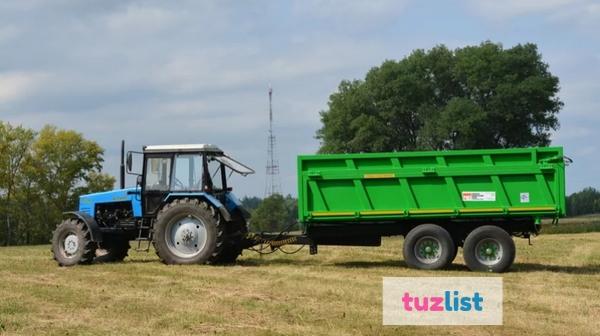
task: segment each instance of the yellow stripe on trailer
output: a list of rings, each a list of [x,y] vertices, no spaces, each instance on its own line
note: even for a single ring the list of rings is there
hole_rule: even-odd
[[[432,209],[430,210],[409,210],[409,214],[418,214],[416,215],[425,214],[448,214],[456,212],[452,209]]]
[[[375,173],[373,174],[365,174],[362,176],[366,179],[379,179],[394,178],[396,174],[392,173]]]
[[[313,212],[311,213],[313,217],[325,217],[344,216],[354,216],[355,213],[353,212]]]
[[[372,210],[374,211],[359,211],[360,215],[404,215],[405,213],[404,211],[394,210],[386,210],[376,211]]]
[[[507,209],[511,212],[532,212],[551,211],[556,211],[556,208],[554,207],[511,207]]]
[[[459,213],[480,213],[499,212],[503,212],[503,208],[467,208],[465,209],[459,209]]]

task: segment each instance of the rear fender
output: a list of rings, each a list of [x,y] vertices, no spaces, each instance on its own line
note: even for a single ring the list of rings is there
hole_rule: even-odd
[[[164,200],[165,203],[173,199],[182,198],[196,198],[205,201],[218,210],[223,218],[227,222],[231,221],[231,214],[227,209],[218,199],[211,195],[203,192],[197,193],[172,193],[167,196]]]
[[[77,219],[83,222],[86,226],[91,236],[91,240],[95,242],[102,242],[103,238],[102,233],[99,226],[93,217],[88,214],[89,213],[78,211],[72,212],[66,212],[62,214],[67,218]]]

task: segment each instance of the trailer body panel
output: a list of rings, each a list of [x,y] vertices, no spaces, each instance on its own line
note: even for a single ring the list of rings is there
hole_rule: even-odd
[[[408,220],[429,220],[483,218],[490,217],[517,218],[529,217],[537,219],[545,217],[557,218],[565,215],[565,185],[563,151],[562,147],[537,147],[533,148],[380,153],[303,155],[298,157],[298,200],[299,220],[306,228],[341,223],[401,222]]]

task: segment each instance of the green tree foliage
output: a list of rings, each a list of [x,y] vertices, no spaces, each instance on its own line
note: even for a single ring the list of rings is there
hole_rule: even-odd
[[[567,214],[570,216],[574,216],[597,213],[600,213],[600,191],[592,187],[587,187],[581,191],[574,193],[567,197]]]
[[[27,161],[30,153],[29,149],[34,139],[34,132],[19,126],[14,128],[11,124],[0,123],[0,186],[4,193],[2,210],[5,214],[6,236],[5,243],[8,245],[12,239],[13,226],[19,222],[11,224],[17,214],[14,204],[15,190],[23,177],[22,170],[23,162]]]
[[[297,200],[289,195],[285,197],[279,194],[275,194],[262,200],[259,205],[253,213],[250,223],[253,230],[271,232],[277,232],[285,229],[290,230],[297,229],[293,226],[297,221]]]
[[[60,221],[62,211],[76,209],[79,194],[105,190],[112,188],[115,181],[112,176],[101,173],[103,150],[97,143],[87,140],[79,133],[67,130],[61,130],[53,126],[47,126],[37,133],[22,127],[14,127],[6,123],[0,123],[0,187],[3,191],[0,221],[4,220],[6,229],[1,231],[0,241],[6,244],[47,243],[54,227]]]
[[[527,146],[544,146],[550,144],[550,131],[559,128],[557,115],[563,105],[557,96],[559,89],[559,79],[550,73],[535,44],[518,45],[506,50],[499,44],[485,42],[479,45],[460,48],[453,51],[442,45],[427,51],[415,50],[409,56],[398,61],[388,60],[370,70],[364,80],[342,81],[336,92],[330,95],[327,110],[321,112],[322,128],[316,132],[321,143],[320,153],[391,151],[430,149],[442,149],[452,139],[455,148],[501,148]]]
[[[256,210],[262,201],[262,199],[258,197],[254,196],[250,197],[246,196],[244,196],[240,201],[243,207],[250,212],[254,212],[255,208]]]

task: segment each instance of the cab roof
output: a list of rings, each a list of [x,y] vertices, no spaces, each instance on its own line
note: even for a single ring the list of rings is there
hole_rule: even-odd
[[[176,145],[148,145],[143,148],[144,153],[161,153],[184,152],[201,152],[220,153],[224,152],[216,146],[211,144],[178,144]]]

